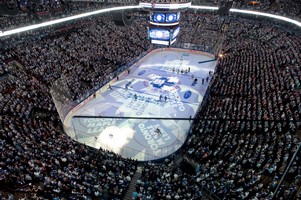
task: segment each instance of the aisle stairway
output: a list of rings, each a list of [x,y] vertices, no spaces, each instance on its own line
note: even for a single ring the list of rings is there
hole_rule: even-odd
[[[124,200],[132,200],[132,195],[135,190],[136,190],[135,186],[138,179],[140,178],[142,170],[142,165],[139,164],[137,168],[136,172],[133,177],[130,184],[128,189],[125,195]]]

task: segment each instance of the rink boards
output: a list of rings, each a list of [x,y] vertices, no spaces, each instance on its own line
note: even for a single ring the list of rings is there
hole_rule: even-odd
[[[184,143],[191,125],[192,120],[200,105],[210,81],[209,71],[214,71],[216,63],[212,55],[201,52],[177,49],[159,49],[153,51],[131,66],[129,71],[126,71],[116,79],[98,91],[96,97],[90,97],[70,112],[66,118],[65,122],[66,132],[69,136],[80,142],[96,148],[103,148],[114,152],[120,154],[124,157],[136,159],[141,161],[156,160],[167,156],[178,150]],[[155,132],[156,128],[160,130],[160,133]]]

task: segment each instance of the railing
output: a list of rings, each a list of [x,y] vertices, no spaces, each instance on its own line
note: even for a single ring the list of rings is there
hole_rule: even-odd
[[[172,47],[186,49],[198,51],[201,51],[209,53],[215,55],[216,53],[215,49],[213,48],[215,47],[211,47],[204,44],[196,44],[183,42],[181,43],[174,43],[172,46]]]
[[[128,146],[123,147],[120,154],[121,155],[124,157],[123,155],[128,155],[128,158],[132,158],[135,157],[135,159],[142,161],[154,161],[163,159],[173,154],[178,150],[180,149],[183,144],[184,143],[179,141],[181,140],[178,140],[177,142],[173,144],[159,149],[160,151],[156,155],[149,153],[140,151],[135,149]]]
[[[180,149],[185,142],[190,130],[190,118],[175,118],[171,119],[159,118],[146,118],[120,117],[104,117],[74,116],[71,127],[67,127],[66,131],[73,131],[71,136],[69,132],[67,134],[77,141],[97,149],[102,148],[118,154],[125,158],[132,158],[141,161],[158,160],[166,157],[174,153],[179,149]],[[131,126],[130,124],[138,124],[137,120],[145,119],[146,120],[150,119],[153,120],[166,121],[166,123],[169,121],[179,120],[183,121],[182,125],[186,124],[187,128],[185,132],[176,136],[170,143],[166,143],[165,136],[166,138],[165,132],[162,137],[156,137],[150,132],[142,133],[138,127],[135,131],[135,126]],[[135,143],[136,139],[131,138],[136,136],[134,134],[137,134],[146,140],[141,143],[137,142],[143,147],[139,147],[136,149],[130,144],[132,139]],[[88,131],[89,128],[88,121],[93,120],[91,123],[98,123],[102,126],[98,126],[96,131]],[[121,129],[134,130],[133,135],[126,133],[120,132]],[[113,123],[116,129],[109,130]],[[103,130],[107,130],[107,132],[103,134]],[[109,132],[113,135],[111,136],[107,133]],[[156,141],[156,138],[161,141]]]
[[[53,85],[50,91],[61,120],[63,123],[67,115],[70,111],[81,104],[81,103],[90,98],[99,90],[107,84],[113,80],[105,79],[102,84],[98,85],[91,89],[81,94],[81,98],[74,100],[73,101],[71,92],[69,90],[68,85],[64,91],[63,85],[65,85],[67,77],[62,75]],[[194,50],[199,51],[204,51],[214,55],[214,48],[203,45],[199,45],[188,43],[178,43],[172,47]],[[157,48],[162,48],[162,46],[153,46],[155,47],[150,49],[144,52],[139,56],[131,60],[128,64],[121,66],[115,71],[110,73],[115,75],[114,79],[123,72],[135,63],[141,59],[145,56],[151,51]]]
[[[277,186],[274,192],[273,193],[273,197],[271,198],[275,199],[274,198],[278,199],[279,198],[278,193],[279,189],[283,182],[288,172],[291,168],[293,161],[294,163],[297,155],[300,151],[301,147],[301,143],[299,143],[298,147],[294,153],[294,154],[289,162],[289,163],[286,168],[286,169],[277,185]]]
[[[102,84],[97,86],[86,92],[81,96],[81,98],[73,101],[72,96],[67,88],[64,89],[63,85],[65,84],[64,80],[68,78],[63,75],[56,81],[51,90],[52,96],[60,117],[64,125],[64,130],[70,137],[79,142],[84,143],[95,148],[102,147],[112,151],[112,146],[107,147],[103,144],[95,144],[98,142],[94,138],[98,137],[98,135],[94,135],[85,131],[77,130],[73,124],[73,122],[71,119],[72,114],[85,103],[92,99],[94,94],[103,92],[108,86],[111,82],[108,80]],[[134,149],[125,145],[122,148],[119,152],[115,151],[113,152],[121,154],[124,157],[135,157],[141,161],[140,157],[144,157],[143,161],[144,160],[154,160],[162,158],[167,156],[173,153],[179,149],[185,142],[188,134],[191,129],[191,123],[190,127],[187,131],[185,138],[181,138],[175,143],[171,146],[166,146],[158,150],[157,154],[151,151],[149,152],[141,152],[141,150]],[[148,54],[152,50],[148,50],[142,54],[138,57],[134,59],[126,65],[119,67],[116,71],[111,74],[119,75],[125,73],[128,68]],[[196,45],[184,43],[180,43],[175,46],[180,48],[184,47],[188,48],[193,47],[190,51],[199,51],[205,48],[203,45]],[[160,46],[156,46],[158,47],[152,49],[159,50],[165,50]],[[206,92],[203,102],[207,100],[208,92]],[[203,52],[209,56],[214,57],[214,55]],[[115,76],[113,80],[115,82]],[[68,121],[68,125],[66,124]]]
[[[68,85],[64,90],[63,86],[66,82],[67,77],[63,75],[53,84],[53,85],[50,91],[54,102],[60,117],[61,121],[64,122],[67,115],[70,111],[92,96],[93,95],[112,80],[106,79],[100,84],[89,90],[81,94],[79,98],[75,100],[71,99],[73,94],[69,91]],[[114,79],[123,72],[136,62],[141,59],[151,51],[152,49],[147,50],[149,51],[144,52],[139,56],[131,60],[128,64],[121,66],[115,71],[111,73],[115,75]]]

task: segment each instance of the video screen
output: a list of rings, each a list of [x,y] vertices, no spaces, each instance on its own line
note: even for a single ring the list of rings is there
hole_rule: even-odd
[[[165,23],[165,14],[163,13],[154,13],[152,16],[151,22],[152,21],[161,23]]]
[[[150,28],[149,31],[149,38],[151,39],[160,40],[169,41],[170,39],[170,30],[168,30],[160,28]]]
[[[178,36],[180,29],[179,25],[178,27],[174,29],[172,37],[172,39],[174,39]]]
[[[171,13],[164,13],[154,12],[156,13],[151,13],[150,17],[150,21],[152,22],[161,23],[173,23],[178,22],[180,18],[180,14],[179,12]]]
[[[166,16],[166,22],[168,23],[172,23],[177,21],[177,14],[175,13],[167,13]]]
[[[176,40],[176,38],[171,41],[167,41],[157,40],[151,40],[152,45],[153,44],[168,45],[172,45]]]
[[[177,21],[181,20],[180,19],[180,12],[178,12],[177,15]]]
[[[148,28],[148,38],[153,44],[170,45],[175,42],[178,35],[180,31],[180,27],[179,26],[175,26],[171,28],[169,27],[164,27],[153,26],[149,27]]]

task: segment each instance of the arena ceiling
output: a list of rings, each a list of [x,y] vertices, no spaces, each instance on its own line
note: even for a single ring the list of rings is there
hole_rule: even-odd
[[[0,38],[5,36],[9,36],[15,34],[28,31],[45,27],[65,22],[82,18],[101,14],[115,11],[128,10],[139,9],[143,8],[139,5],[135,5],[137,6],[123,6],[107,8],[80,14],[63,18],[31,25],[29,26],[14,29],[6,31],[0,32]],[[242,14],[251,15],[258,17],[258,16],[263,17],[270,18],[278,20],[295,25],[298,27],[301,27],[301,22],[287,17],[256,11],[237,9],[232,8],[231,7],[230,12],[234,13],[238,13]],[[193,5],[188,9],[201,10],[214,11],[218,10],[218,7],[208,6],[197,6]]]

